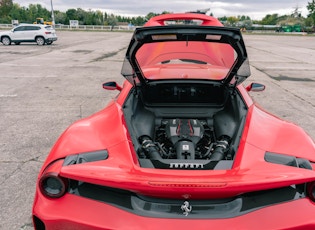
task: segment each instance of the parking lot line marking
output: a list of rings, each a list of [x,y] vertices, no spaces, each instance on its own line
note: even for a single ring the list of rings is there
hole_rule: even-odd
[[[0,95],[0,98],[4,98],[13,97],[17,97],[17,95],[16,94],[10,95],[2,95],[4,94]]]

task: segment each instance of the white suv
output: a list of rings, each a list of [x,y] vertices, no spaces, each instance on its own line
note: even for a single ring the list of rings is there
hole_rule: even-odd
[[[10,45],[12,41],[13,42],[17,45],[18,45],[22,42],[35,42],[39,45],[46,45],[44,44],[51,45],[55,40],[56,42],[57,38],[55,31],[52,27],[48,25],[34,24],[21,24],[9,31],[6,31],[0,32],[0,41],[5,45]]]

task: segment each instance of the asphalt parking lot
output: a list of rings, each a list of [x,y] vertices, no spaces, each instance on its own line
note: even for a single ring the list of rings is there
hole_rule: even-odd
[[[131,33],[117,32],[85,32],[57,31],[58,41],[49,46],[39,46],[35,44],[26,44],[6,46],[0,45],[0,195],[0,230],[32,229],[31,211],[37,174],[51,147],[63,130],[73,122],[89,115],[103,108],[118,92],[112,91],[105,91],[101,88],[103,82],[114,80],[120,83],[124,80],[120,73],[121,66]],[[315,140],[315,36],[281,36],[259,35],[244,35],[250,59],[252,75],[244,84],[255,82],[263,83],[268,88],[263,92],[251,93],[257,103],[267,110],[284,119],[298,124]]]

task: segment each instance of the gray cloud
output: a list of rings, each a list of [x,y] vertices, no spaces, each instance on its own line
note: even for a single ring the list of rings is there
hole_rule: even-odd
[[[200,9],[211,8],[211,12],[217,17],[228,16],[247,15],[255,19],[260,19],[267,14],[279,13],[280,15],[292,13],[295,7],[299,7],[299,9],[305,17],[307,15],[307,11],[306,7],[309,0],[280,0],[276,1],[272,0],[239,0],[235,1],[229,0],[216,1],[202,0],[186,1],[188,0],[150,0],[152,1],[144,0],[88,0],[90,1],[82,0],[70,0],[66,1],[60,0],[53,0],[54,9],[62,11],[72,8],[76,9],[77,8],[97,10],[97,9],[111,13],[129,16],[138,16],[136,15],[144,16],[150,12],[159,13],[166,11],[177,13],[178,12],[185,12]],[[38,4],[33,1],[15,0],[14,2],[26,7],[30,4]],[[46,1],[37,2],[50,10],[50,0],[44,0]]]

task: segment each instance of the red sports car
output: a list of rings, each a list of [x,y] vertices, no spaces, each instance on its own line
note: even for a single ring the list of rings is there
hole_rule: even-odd
[[[39,174],[33,208],[33,219],[35,230],[65,229],[199,229],[315,229],[315,146],[313,140],[299,127],[275,117],[255,105],[247,91],[261,91],[265,87],[257,82],[244,87],[242,83],[250,74],[249,62],[242,35],[238,29],[224,27],[217,19],[204,15],[191,13],[162,15],[152,18],[143,28],[136,28],[127,51],[121,73],[126,78],[123,87],[112,81],[104,84],[103,88],[119,90],[118,96],[101,111],[72,125],[63,133],[50,152]]]

